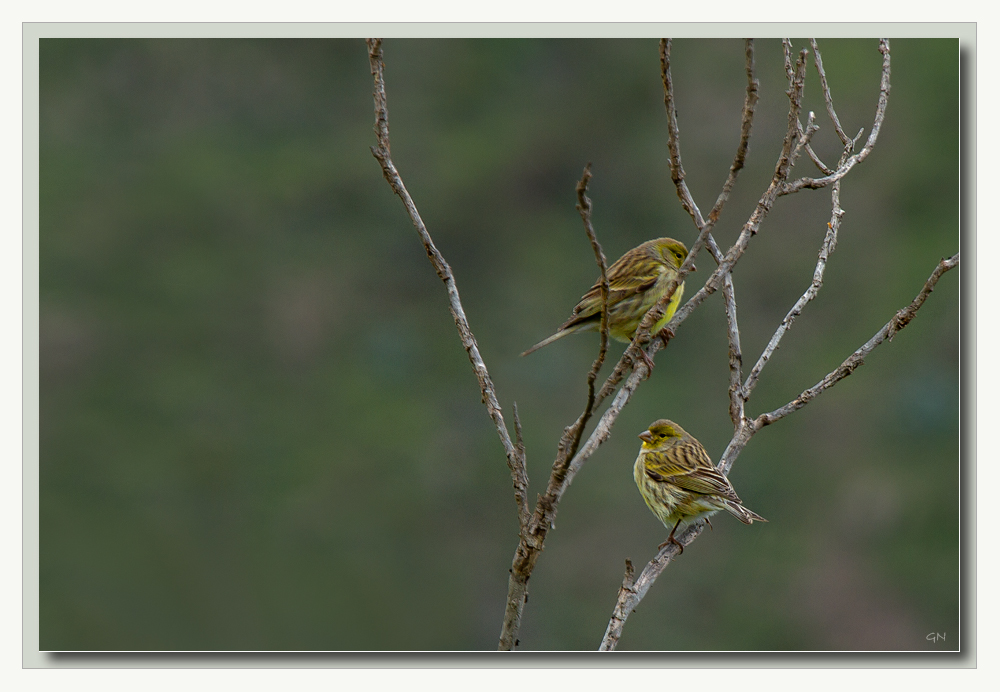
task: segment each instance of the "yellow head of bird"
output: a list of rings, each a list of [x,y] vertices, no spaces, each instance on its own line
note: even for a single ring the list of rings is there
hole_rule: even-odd
[[[639,435],[639,438],[643,440],[642,448],[647,449],[656,448],[682,438],[687,433],[679,426],[668,419],[660,419],[651,424],[648,429]]]
[[[653,242],[654,251],[659,254],[663,262],[673,267],[678,270],[688,255],[688,251],[685,245],[680,241],[670,238],[660,238]],[[692,271],[696,270],[693,265]]]

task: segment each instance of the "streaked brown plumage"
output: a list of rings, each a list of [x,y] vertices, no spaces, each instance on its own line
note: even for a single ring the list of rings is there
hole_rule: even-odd
[[[627,343],[631,341],[643,317],[666,292],[668,285],[675,277],[688,252],[686,246],[679,241],[665,237],[648,241],[627,252],[608,268],[607,275],[609,284],[608,317],[610,337]],[[524,356],[569,334],[581,331],[599,331],[601,321],[601,301],[600,279],[576,304],[571,316],[556,333],[533,346],[520,355]],[[675,313],[683,294],[684,285],[681,281],[674,293],[663,316],[652,328],[652,335],[662,329]]]
[[[727,477],[716,468],[701,443],[675,423],[666,419],[659,419],[639,436],[643,443],[634,466],[634,479],[647,505],[654,514],[670,531],[669,537],[659,548],[674,542],[683,552],[683,547],[673,536],[680,525],[690,523],[724,509],[745,524],[766,520],[744,506]]]

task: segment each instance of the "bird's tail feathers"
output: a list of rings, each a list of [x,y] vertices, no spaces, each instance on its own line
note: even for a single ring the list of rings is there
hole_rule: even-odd
[[[767,522],[767,520],[741,504],[730,500],[724,500],[726,510],[742,522],[746,524],[751,524],[755,521]]]
[[[561,338],[576,331],[576,328],[572,328],[568,329],[561,329],[551,336],[539,342],[519,355],[523,357],[543,347],[548,345]]]

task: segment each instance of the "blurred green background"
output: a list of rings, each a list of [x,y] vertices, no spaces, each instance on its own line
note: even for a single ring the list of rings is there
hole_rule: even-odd
[[[42,40],[40,48],[40,576],[40,647],[45,650],[487,650],[496,648],[517,529],[509,472],[448,310],[444,289],[368,148],[374,143],[370,72],[363,40]],[[596,335],[575,335],[522,360],[517,355],[560,325],[598,274],[575,207],[575,182],[591,160],[595,227],[610,261],[646,239],[667,234],[691,244],[696,234],[670,183],[657,40],[389,40],[384,43],[393,157],[435,240],[450,263],[507,417],[516,399],[524,425],[532,498],[544,488],[560,431],[581,411]],[[912,324],[850,377],[799,412],[760,433],[738,459],[731,476],[744,502],[771,522],[747,527],[724,516],[665,572],[625,627],[621,650],[956,650],[959,612],[959,274],[947,274]],[[843,184],[844,223],[823,289],[785,338],[748,406],[752,415],[778,407],[833,369],[915,296],[938,260],[959,250],[959,56],[957,40],[892,40],[892,94],[877,149]],[[654,418],[673,417],[701,440],[716,460],[730,437],[724,302],[716,294],[691,316],[566,495],[531,582],[519,648],[541,650],[596,650],[614,604],[626,557],[643,566],[667,534],[643,504],[631,477],[639,434]],[[745,83],[742,40],[677,40],[673,66],[687,182],[706,214],[720,190],[736,147]],[[780,199],[734,273],[747,370],[809,280],[830,212],[829,191],[808,191]],[[781,43],[756,42],[760,97],[748,163],[716,229],[719,244],[729,246],[772,174],[787,118]],[[850,134],[872,126],[881,60],[875,40],[823,40],[820,45],[840,119]],[[840,150],[810,65],[805,106],[817,112],[816,150],[831,164]],[[708,255],[688,282],[688,297],[708,277]],[[807,158],[793,173],[816,174]]]

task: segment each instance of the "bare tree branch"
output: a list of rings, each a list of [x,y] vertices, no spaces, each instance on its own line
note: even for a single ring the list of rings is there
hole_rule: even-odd
[[[737,176],[744,166],[748,151],[753,119],[758,98],[759,83],[755,75],[755,60],[754,43],[752,39],[745,39],[745,50],[747,85],[742,115],[740,141],[729,174],[721,192],[709,214],[709,222],[713,225],[717,221],[723,206],[727,202]],[[680,160],[679,145],[678,141],[678,161]],[[710,244],[710,248],[715,244],[713,240]]]
[[[806,150],[813,162],[821,172],[829,175],[835,172],[824,164],[809,144],[806,144]],[[786,74],[790,80],[792,73],[791,64],[791,57],[792,45],[790,39],[783,39],[783,44]],[[799,134],[805,133],[805,129],[799,123]]]
[[[661,65],[661,74],[664,87],[664,100],[668,115],[668,148],[670,155],[671,177],[682,205],[692,218],[699,231],[703,231],[706,226],[713,227],[729,197],[738,175],[744,166],[748,150],[753,118],[757,101],[759,84],[755,76],[754,45],[752,39],[745,39],[746,70],[748,83],[743,109],[740,141],[729,173],[721,191],[706,221],[702,218],[700,211],[684,181],[685,175],[680,152],[679,135],[670,66],[671,40],[662,38],[660,43]],[[717,261],[722,260],[719,254]]]
[[[715,204],[709,214],[708,224],[713,227],[733,187],[738,173],[744,165],[748,147],[759,84],[755,76],[754,45],[752,39],[745,39],[747,89],[742,116],[740,142],[729,175]],[[730,415],[735,425],[742,416],[742,400],[738,394],[742,375],[742,355],[737,323],[735,295],[731,274],[726,272],[722,289],[726,308],[731,379],[730,390]],[[672,175],[683,206],[688,209],[697,227],[702,230],[706,225],[682,177],[678,180]],[[675,126],[669,129],[669,146],[672,171],[680,166],[679,132]],[[710,253],[718,265],[722,260],[722,255],[713,237],[709,234],[705,240]]]
[[[815,65],[820,79],[823,94],[828,114],[835,127],[837,133],[845,147],[852,143],[852,139],[847,136],[842,127],[835,110],[825,71],[822,62],[822,58],[815,39],[810,39],[810,44],[813,51]]]
[[[519,453],[509,436],[489,373],[479,351],[477,343],[464,312],[455,280],[450,267],[435,245],[391,158],[381,39],[367,39],[371,70],[374,82],[375,130],[377,145],[371,148],[373,154],[380,164],[385,178],[393,190],[402,201],[413,224],[417,231],[428,257],[446,288],[450,309],[463,345],[471,362],[482,393],[482,399],[495,426],[507,458],[507,463],[511,471],[519,515],[524,517],[528,513],[524,491],[519,492],[519,486],[526,488],[527,483],[523,452]]]
[[[800,124],[796,123],[799,130],[799,135],[791,159],[791,166],[797,162],[803,148],[808,148],[812,137],[819,128],[815,123],[815,115],[811,110],[808,115],[806,128],[802,130]]]
[[[801,103],[804,86],[806,52],[802,51],[798,58],[788,93],[790,104],[786,134],[771,182],[748,220],[744,225],[737,240],[727,253],[715,271],[702,288],[677,311],[667,328],[675,328],[712,293],[720,287],[725,274],[730,271],[745,251],[752,236],[758,232],[760,226],[772,207],[790,171],[792,160],[793,148],[799,141],[798,117],[801,110]]]
[[[950,258],[941,260],[915,299],[907,306],[898,311],[890,321],[864,345],[858,349],[839,367],[787,405],[768,413],[759,415],[749,426],[738,431],[719,464],[720,471],[728,474],[734,460],[755,432],[797,410],[847,376],[863,363],[865,357],[880,344],[890,339],[909,323],[935,286],[941,275],[959,264],[959,253]],[[667,544],[646,566],[628,588],[621,587],[600,651],[610,651],[616,648],[626,620],[664,569],[681,550],[675,544]],[[704,522],[697,522],[677,537],[678,542],[685,547],[704,530]]]
[[[630,559],[625,559],[626,570],[622,585],[619,591],[617,603],[610,620],[600,651],[606,651],[613,650],[617,644],[624,623],[631,611],[625,609],[625,605],[635,593],[634,578],[634,568]]]
[[[627,589],[624,584],[620,589],[615,607],[599,649],[601,652],[614,651],[618,644],[626,621],[648,592],[656,580],[682,549],[671,542],[663,548],[644,568],[637,578],[633,579]],[[704,522],[699,522],[689,527],[675,538],[681,546],[686,546],[698,536],[704,528]],[[630,576],[627,571],[626,578]]]
[[[584,411],[574,424],[566,428],[558,449],[556,465],[562,467],[577,451],[584,428],[591,417],[596,403],[594,384],[606,357],[609,334],[609,323],[608,304],[610,289],[607,274],[607,264],[605,255],[593,229],[591,215],[592,205],[587,193],[589,182],[592,177],[588,163],[577,186],[578,203],[576,208],[580,214],[600,271],[601,315],[599,353],[593,364],[587,378],[588,396]]]
[[[749,397],[758,382],[761,371],[778,347],[782,338],[806,305],[815,298],[823,284],[823,277],[828,259],[836,247],[837,237],[841,218],[844,212],[839,208],[839,196],[837,194],[831,221],[827,223],[828,229],[819,252],[819,256],[810,286],[789,311],[782,321],[751,371],[743,387],[743,394],[744,400]],[[835,191],[839,191],[835,185]]]
[[[806,150],[813,162],[820,171],[826,174],[831,174],[835,171],[830,168],[820,159],[811,146],[807,144],[806,146]],[[800,127],[800,132],[804,132],[804,130]]]
[[[822,280],[827,260],[835,248],[843,211],[840,206],[840,180],[833,182],[831,194],[831,215],[826,236],[819,252],[819,256],[811,285],[785,317],[752,370],[742,388],[742,410],[758,380],[761,371],[777,348],[784,334],[807,303],[815,297],[822,285]],[[734,434],[719,463],[720,468],[727,473],[741,451],[760,428],[761,418],[750,421],[741,410],[741,417]],[[879,48],[884,58],[875,126],[872,132],[877,136],[885,110],[889,88],[889,49],[887,41],[881,40]],[[851,154],[864,129],[853,139],[847,138],[846,134],[841,137],[844,148],[838,164],[838,170],[842,170],[852,158]],[[811,112],[808,126],[803,130],[799,123],[800,142],[807,139],[814,126]],[[824,98],[828,100],[828,112],[835,118],[835,111],[829,91],[825,89]],[[875,142],[875,137],[870,137],[867,145],[869,153]],[[805,148],[821,168],[822,163],[812,154],[807,143]],[[786,54],[791,44],[786,41]],[[820,70],[822,79],[826,75]]]
[[[833,173],[818,179],[806,177],[800,178],[790,183],[783,184],[781,195],[793,193],[801,189],[818,189],[831,184],[841,179],[856,165],[865,160],[872,150],[878,137],[885,113],[890,87],[890,60],[889,41],[881,38],[879,48],[883,58],[883,63],[879,97],[873,126],[865,145],[859,153],[850,157]]]
[[[515,450],[518,463],[511,468],[515,500],[517,506],[520,532],[526,532],[530,518],[530,511],[528,505],[527,494],[529,482],[526,470],[526,455],[521,426],[516,401],[512,405],[516,441]]]
[[[744,409],[745,395],[742,388],[742,354],[737,316],[737,308],[731,274],[727,273],[723,285],[723,295],[726,308],[727,326],[727,333],[729,344],[730,383],[728,392],[730,401],[729,408],[730,418],[736,427],[744,415]]]
[[[833,183],[831,194],[831,218],[827,225],[828,229],[820,249],[818,259],[811,284],[803,295],[790,310],[780,324],[743,385],[742,397],[746,402],[756,385],[762,370],[777,348],[786,331],[791,328],[792,324],[807,304],[815,298],[822,286],[826,264],[836,245],[839,228],[844,213],[840,205],[840,181]],[[825,83],[825,73],[819,68],[824,87],[828,110],[845,147],[837,167],[842,166],[848,159],[856,142],[844,134],[836,115],[830,95]],[[810,123],[800,136],[800,140],[808,136],[810,128],[814,127],[810,116]],[[813,39],[812,44],[815,52],[816,45]]]
[[[784,57],[784,67],[787,79],[790,83],[794,77],[794,72],[792,58],[793,47],[790,39],[785,38],[782,41]]]
[[[804,391],[795,399],[784,406],[759,416],[754,421],[755,428],[759,429],[775,422],[804,406],[821,393],[849,375],[858,367],[864,364],[864,359],[878,346],[886,341],[891,341],[897,333],[908,325],[937,283],[941,275],[958,265],[960,260],[960,252],[949,258],[944,258],[939,262],[919,293],[909,305],[901,309],[871,339],[858,349],[836,369],[825,376],[819,383]]]
[[[577,186],[578,203],[577,207],[601,273],[602,316],[600,329],[601,341],[599,353],[587,377],[588,397],[584,410],[573,424],[564,429],[553,465],[545,495],[538,498],[534,512],[527,523],[523,524],[519,542],[510,570],[507,599],[498,650],[511,650],[516,646],[521,617],[527,598],[527,584],[548,531],[553,526],[559,499],[569,481],[567,477],[568,461],[576,454],[585,426],[592,416],[595,406],[594,383],[606,356],[609,329],[607,304],[610,292],[607,276],[607,261],[591,223],[591,201],[586,194],[591,176],[589,162]]]
[[[451,312],[479,383],[483,398],[505,450],[511,473],[520,526],[520,539],[512,568],[500,645],[501,650],[514,648],[523,607],[527,597],[527,582],[544,540],[544,530],[539,531],[540,506],[532,516],[527,506],[527,478],[519,420],[515,414],[515,425],[518,442],[516,447],[510,440],[490,377],[464,313],[455,281],[449,266],[435,246],[391,159],[389,141],[387,108],[384,81],[384,66],[380,39],[367,39],[369,55],[374,83],[377,146],[372,147],[372,152],[381,165],[384,176],[394,191],[401,199],[420,237],[431,263],[446,286]]]
[[[881,343],[892,340],[897,332],[904,328],[915,316],[917,311],[935,287],[941,275],[958,265],[960,261],[960,252],[950,258],[942,259],[938,264],[914,300],[907,306],[899,310],[888,323],[867,342],[857,350],[837,368],[826,375],[819,383],[804,391],[797,397],[784,406],[746,421],[739,434],[733,438],[723,454],[718,466],[724,473],[728,473],[737,457],[753,435],[764,427],[773,423],[803,407],[818,395],[849,375],[858,367],[864,363],[864,359]]]

